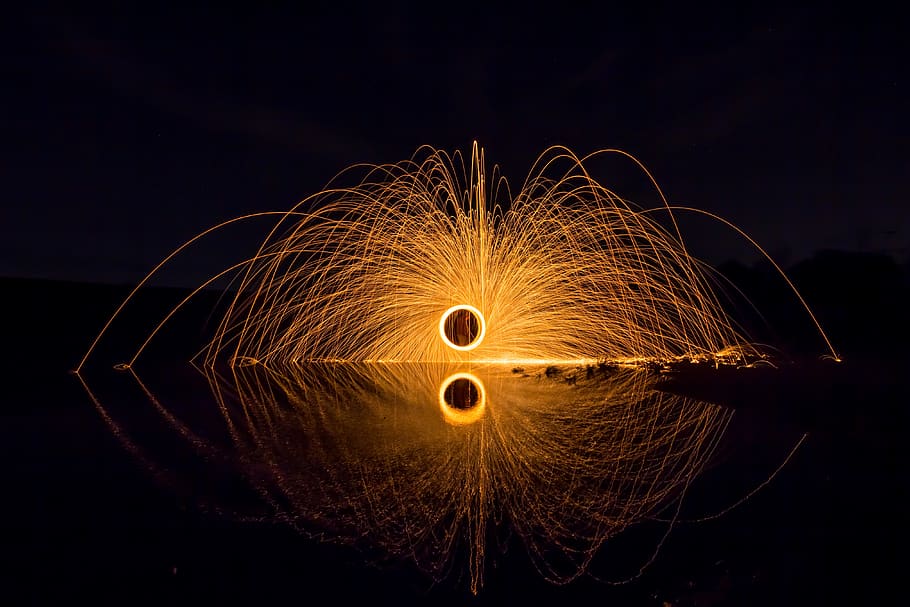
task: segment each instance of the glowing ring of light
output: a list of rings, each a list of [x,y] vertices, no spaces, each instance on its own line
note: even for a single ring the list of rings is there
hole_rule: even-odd
[[[439,333],[444,343],[455,350],[464,351],[474,350],[482,341],[485,335],[485,320],[483,315],[478,308],[467,304],[460,304],[449,308],[442,314],[439,324]],[[445,332],[445,323],[449,316],[460,310],[464,310],[473,314],[479,320],[480,330],[476,338],[468,344],[464,346],[460,346],[452,342],[447,336]]]
[[[486,404],[486,393],[485,388],[481,380],[471,373],[465,372],[460,372],[449,376],[441,383],[438,398],[441,411],[446,422],[455,426],[459,426],[468,425],[477,421],[484,415]],[[472,382],[478,388],[478,401],[476,405],[467,410],[456,409],[448,404],[445,399],[445,391],[452,383],[460,379],[465,379]]]

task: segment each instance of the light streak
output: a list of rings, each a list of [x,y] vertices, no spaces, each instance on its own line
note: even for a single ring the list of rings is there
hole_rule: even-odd
[[[233,278],[232,298],[211,342],[200,353],[200,360],[209,367],[219,360],[254,360],[273,365],[310,361],[475,363],[479,362],[660,361],[681,358],[711,358],[723,350],[754,355],[749,339],[722,308],[713,271],[688,254],[674,213],[688,208],[670,206],[650,172],[636,159],[618,149],[599,152],[629,157],[650,179],[663,204],[639,209],[593,178],[585,165],[594,155],[581,159],[564,147],[550,148],[540,157],[515,195],[495,169],[488,179],[482,150],[475,143],[469,158],[423,146],[409,162],[367,167],[365,176],[352,188],[333,185],[282,213],[259,213],[220,224],[198,235],[166,257],[137,287],[198,239],[244,218],[275,215],[279,218],[253,255],[211,275],[203,286],[223,277]],[[481,325],[478,336],[462,344],[446,335],[445,322],[453,310],[468,310]],[[128,299],[106,324],[76,368],[81,369]],[[131,366],[176,309],[150,333],[126,365]],[[797,292],[834,358],[838,354]],[[715,218],[744,236],[744,232],[720,218]]]

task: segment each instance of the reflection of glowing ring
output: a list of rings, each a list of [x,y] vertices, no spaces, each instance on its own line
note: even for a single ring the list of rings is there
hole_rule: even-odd
[[[441,316],[439,324],[439,333],[444,343],[455,350],[468,351],[477,347],[482,341],[485,335],[485,320],[483,314],[476,307],[466,304],[460,304],[447,309]],[[479,333],[469,344],[462,346],[457,345],[450,340],[446,334],[445,329],[445,325],[446,321],[450,315],[460,310],[464,310],[469,312],[478,319],[479,327]]]
[[[441,383],[438,397],[440,408],[446,421],[452,425],[459,426],[474,423],[484,415],[486,403],[486,394],[484,384],[474,375],[467,372],[460,372],[449,376]],[[477,387],[478,395],[478,400],[477,404],[469,409],[464,410],[453,407],[446,402],[445,395],[446,389],[454,382],[460,379],[465,379],[471,382]]]

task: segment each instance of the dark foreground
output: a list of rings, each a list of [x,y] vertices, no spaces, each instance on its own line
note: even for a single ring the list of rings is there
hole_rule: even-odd
[[[99,603],[324,603],[359,599],[373,604],[429,602],[498,604],[511,601],[661,605],[738,605],[858,603],[872,604],[903,595],[902,548],[904,541],[907,469],[903,458],[907,395],[899,360],[848,359],[835,369],[764,377],[757,381],[725,378],[722,400],[741,402],[714,466],[697,482],[685,503],[683,517],[711,514],[763,482],[806,431],[806,441],[771,483],[739,507],[716,520],[676,526],[654,564],[636,581],[616,588],[586,577],[564,587],[543,582],[516,541],[504,555],[489,554],[485,588],[473,598],[463,578],[435,583],[403,561],[372,567],[357,550],[314,541],[275,523],[238,520],[194,505],[192,491],[175,491],[157,482],[112,434],[70,370],[120,293],[74,286],[18,284],[3,295],[13,303],[4,350],[5,395],[0,412],[0,452],[4,460],[0,602],[7,604],[51,604],[83,598]],[[645,526],[606,544],[593,569],[608,576],[626,549],[653,541],[655,530]],[[719,385],[697,378],[675,388],[710,398]],[[120,335],[141,333],[134,319],[118,329]],[[190,341],[185,330],[164,348]],[[108,373],[102,364],[93,373]]]

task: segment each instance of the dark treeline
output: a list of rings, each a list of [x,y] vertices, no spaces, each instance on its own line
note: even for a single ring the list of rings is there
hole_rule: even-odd
[[[904,353],[910,336],[906,315],[910,298],[910,267],[886,254],[824,250],[789,267],[785,271],[809,306],[839,353],[845,357],[877,358],[899,356]],[[786,355],[803,357],[825,354],[826,346],[794,293],[769,262],[759,262],[749,266],[737,261],[729,261],[718,266],[717,270],[743,293],[731,296],[732,313],[754,339],[781,348]],[[744,295],[754,307],[743,301]]]

